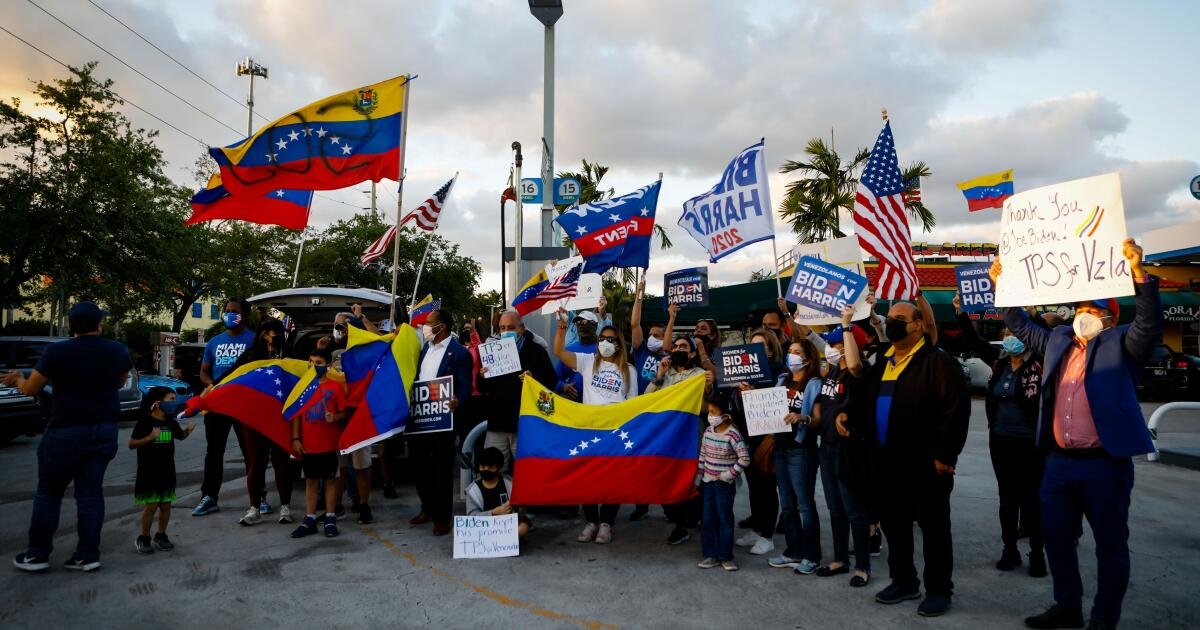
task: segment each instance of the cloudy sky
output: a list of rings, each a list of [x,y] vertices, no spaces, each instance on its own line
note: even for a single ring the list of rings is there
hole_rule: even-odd
[[[954,182],[1013,167],[1017,191],[1114,170],[1121,172],[1130,235],[1200,218],[1200,204],[1186,192],[1189,179],[1200,172],[1200,132],[1197,127],[1200,3],[1020,0],[752,0],[568,0],[557,30],[556,169],[577,168],[582,157],[612,167],[604,182],[624,193],[665,174],[658,215],[677,245],[652,257],[650,288],[658,291],[663,271],[706,263],[703,249],[675,225],[683,200],[709,190],[732,155],[764,136],[771,169],[800,155],[807,138],[832,135],[843,153],[874,143],[883,106],[890,114],[901,163],[924,159],[934,172],[922,188],[939,226],[916,241],[995,241],[999,223],[995,212],[968,213]],[[441,231],[484,265],[483,288],[499,288],[499,195],[506,183],[513,139],[523,142],[528,163],[537,171],[542,121],[542,29],[522,0],[366,1],[254,0],[7,0],[0,9],[0,24],[67,64],[100,61],[100,74],[115,79],[117,92],[207,145],[235,143],[246,126],[246,79],[235,76],[235,62],[246,55],[270,67],[270,78],[255,87],[255,112],[271,120],[320,97],[408,72],[420,75],[412,90],[406,207],[418,203],[454,173],[462,172]],[[0,96],[28,98],[32,80],[62,76],[62,67],[8,35],[0,32]],[[174,178],[191,186],[190,166],[203,150],[201,143],[132,108],[125,109],[136,125],[157,129]],[[762,242],[709,267],[713,284],[744,281],[752,270],[771,265],[770,245]],[[361,186],[315,198],[312,223],[326,224],[368,205]],[[58,22],[56,17],[178,96],[173,96]],[[526,212],[526,245],[537,245],[537,210]],[[383,182],[380,205],[395,206],[396,183]],[[129,30],[173,56],[216,88],[189,73]],[[777,206],[787,178],[775,174],[770,181]],[[781,251],[794,241],[785,225],[777,225]]]

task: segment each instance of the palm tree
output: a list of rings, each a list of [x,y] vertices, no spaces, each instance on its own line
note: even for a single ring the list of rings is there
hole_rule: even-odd
[[[780,168],[781,174],[800,173],[803,177],[787,183],[780,211],[784,220],[790,223],[801,242],[808,243],[846,236],[840,228],[839,211],[852,212],[858,183],[858,175],[870,157],[870,150],[863,148],[858,149],[850,161],[844,164],[840,155],[820,138],[811,138],[804,149],[809,161],[788,160]],[[905,198],[906,209],[914,220],[920,221],[923,231],[929,231],[937,223],[932,213],[922,202]],[[919,177],[928,177],[933,174],[925,162],[917,162],[901,169],[907,192],[919,186]]]

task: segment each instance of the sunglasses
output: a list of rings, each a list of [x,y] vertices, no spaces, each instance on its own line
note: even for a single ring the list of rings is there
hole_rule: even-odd
[[[333,328],[338,331],[344,332],[348,329],[347,328],[345,324],[335,324]]]
[[[600,335],[599,340],[603,341],[607,341],[613,343],[617,343],[619,339],[615,336],[609,335],[601,336]]]

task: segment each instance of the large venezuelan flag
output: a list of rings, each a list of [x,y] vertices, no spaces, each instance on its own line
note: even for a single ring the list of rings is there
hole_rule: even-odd
[[[957,184],[958,189],[963,192],[968,204],[968,209],[972,212],[989,208],[1003,208],[1004,201],[1014,194],[1013,175],[1013,168],[1002,172],[982,176]]]
[[[310,369],[307,361],[292,359],[276,359],[250,362],[238,368],[225,377],[222,382],[206,394],[192,399],[188,406],[190,411],[201,410],[230,416],[262,434],[291,453],[291,428],[283,414],[285,401]]]
[[[278,189],[330,190],[344,188],[367,180],[378,181],[384,178],[398,179],[404,97],[408,79],[404,76],[334,95],[306,106],[271,123],[248,138],[225,148],[210,148],[209,152],[220,166],[224,186],[235,195],[261,196]]]
[[[347,404],[351,407],[358,407],[380,361],[388,351],[395,336],[395,332],[379,335],[354,326],[348,326],[347,349],[341,355],[341,365],[347,387]]]
[[[321,399],[312,396],[321,384],[314,368],[309,367],[307,371],[302,375],[284,402],[282,414],[285,419],[289,421],[297,415],[306,412],[311,405]],[[327,379],[345,384],[345,374],[331,369],[327,373]]]
[[[601,406],[580,404],[558,396],[529,377],[524,379],[515,465],[512,501],[513,505],[561,505],[619,503],[646,504],[669,504],[686,500],[695,494],[694,480],[698,467],[699,440],[698,419],[703,400],[704,378],[700,375],[670,387],[617,404]]]
[[[191,200],[192,214],[184,225],[190,225],[205,221],[228,219],[240,220],[265,225],[278,225],[287,229],[302,230],[307,226],[313,192],[309,190],[277,189],[262,196],[246,195],[233,195],[222,185],[220,174],[211,177],[205,189],[198,191]]]
[[[539,295],[549,286],[550,281],[544,268],[530,278],[511,302],[511,307],[516,310],[523,316],[535,311],[548,301]]]
[[[373,371],[362,398],[339,440],[339,448],[343,454],[382,440],[404,430],[409,413],[409,396],[418,371],[418,361],[421,345],[419,337],[412,326],[403,323],[395,332],[387,351],[383,353]]]

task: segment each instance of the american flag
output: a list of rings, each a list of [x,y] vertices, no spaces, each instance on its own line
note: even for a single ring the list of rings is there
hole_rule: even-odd
[[[854,210],[856,233],[862,248],[879,261],[879,275],[876,296],[885,299],[913,299],[919,287],[911,250],[911,237],[903,197],[904,184],[898,163],[889,121],[878,137],[857,187]]]
[[[920,177],[914,177],[904,181],[904,187],[903,198],[906,203],[920,203],[922,199],[920,185]]]
[[[436,229],[438,220],[447,198],[457,178],[457,173],[453,178],[436,191],[429,199],[406,215],[398,224],[402,226],[411,220],[416,222],[417,227],[426,231],[432,231]]]
[[[396,232],[396,227],[391,225],[380,238],[375,241],[363,252],[360,260],[362,265],[365,266],[385,255],[389,245]]]
[[[578,287],[584,264],[581,262],[562,275],[554,279],[538,297],[543,298],[547,301],[568,298],[576,296]]]

